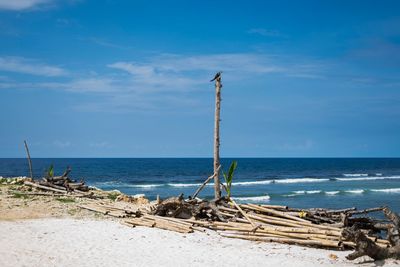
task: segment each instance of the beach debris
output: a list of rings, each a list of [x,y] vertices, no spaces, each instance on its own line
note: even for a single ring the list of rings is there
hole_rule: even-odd
[[[388,258],[400,258],[400,237],[399,233],[400,217],[386,207],[376,207],[362,210],[358,210],[354,207],[345,209],[335,210],[317,208],[305,209],[292,208],[284,205],[270,205],[246,203],[237,203],[232,198],[226,197],[210,200],[204,200],[197,198],[184,198],[183,194],[150,203],[143,195],[128,196],[116,191],[99,191],[99,195],[103,194],[105,201],[99,199],[78,205],[78,207],[121,219],[123,224],[131,227],[140,226],[151,227],[183,233],[190,233],[194,231],[215,231],[223,237],[243,239],[260,242],[273,242],[338,250],[356,250],[346,258],[350,260],[366,255],[376,260]],[[84,183],[74,188],[70,185],[77,183],[68,178],[71,169],[67,168],[62,176],[51,176],[39,181],[34,182],[29,179],[24,179],[24,184],[38,189],[46,195],[50,194],[58,196],[68,194],[75,196],[88,193],[80,189]],[[377,212],[384,212],[385,219],[370,215]],[[113,198],[107,197],[111,193]]]
[[[400,216],[393,212],[388,207],[383,208],[383,213],[391,223],[390,227],[387,230],[387,239],[389,244],[385,247],[380,246],[378,242],[372,239],[365,234],[362,230],[358,229],[358,225],[354,224],[351,228],[346,228],[343,232],[343,236],[347,239],[352,241],[356,244],[355,251],[347,256],[346,259],[353,260],[363,256],[368,256],[375,260],[382,260],[390,258],[400,259]]]
[[[329,258],[333,260],[337,260],[338,258],[339,257],[335,254],[331,253],[330,255],[329,253]]]
[[[138,204],[149,204],[149,200],[147,198],[146,199],[144,194],[139,194],[131,196],[125,195],[126,194],[121,194],[116,197],[115,201],[119,201],[131,203]]]
[[[64,194],[76,194],[89,196],[92,194],[88,194],[89,188],[83,180],[79,181],[73,180],[68,177],[72,169],[68,166],[64,172],[61,176],[54,176],[53,166],[51,165],[48,170],[45,176],[40,180],[28,180],[24,181],[24,185],[36,188],[41,190],[54,192]]]
[[[380,249],[392,251],[393,243],[390,239],[390,233],[385,240],[376,233],[390,229],[391,221],[384,221],[368,217],[358,217],[373,212],[385,210],[384,206],[360,211],[354,208],[340,210],[316,209],[299,209],[278,205],[239,204],[226,197],[215,200],[185,199],[182,195],[162,200],[149,211],[144,211],[142,216],[137,216],[124,221],[124,225],[154,227],[174,231],[188,233],[192,231],[201,231],[212,230],[227,238],[236,238],[261,242],[274,242],[341,250],[359,248],[358,240],[346,234],[346,229],[357,229],[357,233],[361,233],[369,243]],[[378,223],[385,225],[385,227],[377,228]]]
[[[26,140],[24,140],[24,144],[27,155],[28,162],[30,174],[30,178],[33,179],[34,179],[32,168],[32,162],[31,160],[29,148]]]
[[[3,185],[20,185],[24,184],[25,181],[32,181],[32,179],[25,176],[15,177],[8,177],[8,178],[0,176],[0,184]]]

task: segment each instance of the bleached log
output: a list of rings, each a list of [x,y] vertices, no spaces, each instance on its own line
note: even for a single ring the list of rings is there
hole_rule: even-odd
[[[222,236],[230,238],[237,238],[250,240],[254,241],[271,242],[275,242],[287,244],[294,244],[310,246],[327,247],[340,248],[340,242],[330,241],[308,240],[295,239],[287,238],[265,237],[254,236],[244,235],[233,235],[225,234],[221,233],[221,237]]]
[[[231,201],[233,204],[239,211],[249,222],[254,228],[257,228],[257,226],[250,218],[241,208],[232,198]]]
[[[311,222],[294,216],[286,214],[285,212],[277,211],[276,210],[258,206],[253,204],[248,204],[246,205],[241,205],[242,207],[253,210],[271,214],[277,216],[284,218],[293,220],[306,223],[309,224],[311,224]]]
[[[50,187],[37,184],[32,182],[26,181],[25,180],[24,184],[27,185],[41,189],[45,190],[52,191],[65,194],[67,193],[66,191]]]

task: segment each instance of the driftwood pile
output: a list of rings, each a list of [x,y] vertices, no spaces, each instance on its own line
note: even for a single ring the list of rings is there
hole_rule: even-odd
[[[341,250],[352,249],[356,251],[346,257],[351,260],[367,255],[376,260],[388,258],[400,258],[400,238],[399,233],[400,217],[389,209],[385,207],[381,207],[363,210],[352,208],[338,210],[316,209],[296,209],[285,206],[273,205],[237,204],[234,199],[222,198],[212,201],[193,199],[186,200],[181,196],[166,199],[154,205],[143,207],[143,205],[129,206],[133,203],[125,203],[117,202],[113,204],[96,201],[78,207],[123,219],[122,224],[132,227],[139,226],[152,227],[184,233],[190,233],[194,231],[214,230],[223,237],[234,238],[265,242],[273,242]],[[385,220],[364,216],[376,211],[382,211],[386,218]]]
[[[305,210],[290,208],[286,206],[246,204],[238,204],[232,199],[223,198],[211,201],[193,199],[185,200],[181,196],[167,199],[152,207],[150,211],[137,213],[131,218],[124,220],[124,224],[131,226],[142,226],[153,227],[170,230],[182,233],[189,233],[195,231],[204,231],[208,229],[214,230],[224,237],[266,242],[275,242],[342,250],[355,248],[355,252],[349,255],[348,259],[354,259],[366,255],[376,260],[390,257],[395,258],[400,258],[399,216],[384,207],[375,208],[359,211],[354,208],[340,210],[312,209]],[[387,220],[381,220],[361,215],[382,210],[386,216]]]
[[[57,193],[62,194],[72,193],[85,194],[85,192],[89,191],[89,188],[82,179],[80,182],[73,180],[68,177],[71,171],[71,167],[67,167],[64,173],[60,176],[48,176],[41,179],[43,180],[33,181],[25,181],[24,184],[44,191]]]

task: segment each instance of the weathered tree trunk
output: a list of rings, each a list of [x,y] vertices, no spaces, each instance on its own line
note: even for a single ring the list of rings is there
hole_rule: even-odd
[[[26,140],[24,140],[24,143],[27,155],[29,167],[31,179],[34,179],[33,174],[32,168],[32,164],[29,150]]]
[[[400,217],[395,213],[388,208],[386,206],[383,210],[385,216],[393,223],[392,227],[389,227],[388,230],[388,239],[391,245],[399,247],[399,259],[400,257]]]
[[[221,193],[219,177],[219,173],[220,159],[219,155],[220,141],[220,113],[221,91],[221,73],[217,73],[214,79],[215,79],[216,98],[215,101],[215,114],[214,137],[214,183],[215,199],[219,199],[221,197]]]
[[[353,241],[356,245],[356,251],[345,257],[348,259],[353,260],[366,255],[370,257],[375,260],[381,260],[389,258],[393,258],[400,259],[400,246],[393,246],[395,247],[385,248],[380,246],[370,239],[366,237],[366,235],[359,230],[352,228],[343,230],[343,236],[347,239]]]
[[[400,218],[398,215],[387,208],[383,208],[383,211],[386,217],[392,222],[391,227],[388,228],[388,239],[390,243],[391,247],[387,248],[382,247],[367,237],[362,231],[357,229],[357,224],[352,227],[343,231],[343,237],[356,243],[356,251],[348,255],[346,258],[350,260],[353,260],[362,256],[366,255],[376,260],[381,260],[385,259],[390,258],[400,259],[400,238],[399,236]]]

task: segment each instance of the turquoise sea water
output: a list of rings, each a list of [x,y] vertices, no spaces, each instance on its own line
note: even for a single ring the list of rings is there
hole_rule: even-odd
[[[285,158],[237,158],[221,160],[223,167],[227,171],[231,160],[238,160],[238,165],[233,184],[233,196],[239,201],[288,205],[301,208],[314,207],[341,208],[354,206],[361,208],[388,205],[400,213],[400,159],[396,158]],[[157,195],[165,197],[183,193],[187,196],[192,195],[197,188],[212,172],[212,159],[204,158],[151,158],[93,159],[75,158],[58,159],[33,159],[34,176],[38,178],[42,176],[49,165],[54,164],[56,173],[60,175],[67,166],[72,166],[71,177],[78,180],[83,179],[89,184],[104,189],[117,189],[127,194],[144,194],[153,200]],[[26,159],[0,159],[0,176],[6,177],[13,176],[29,176],[28,167]],[[200,197],[212,198],[213,194],[212,184],[205,188]]]

